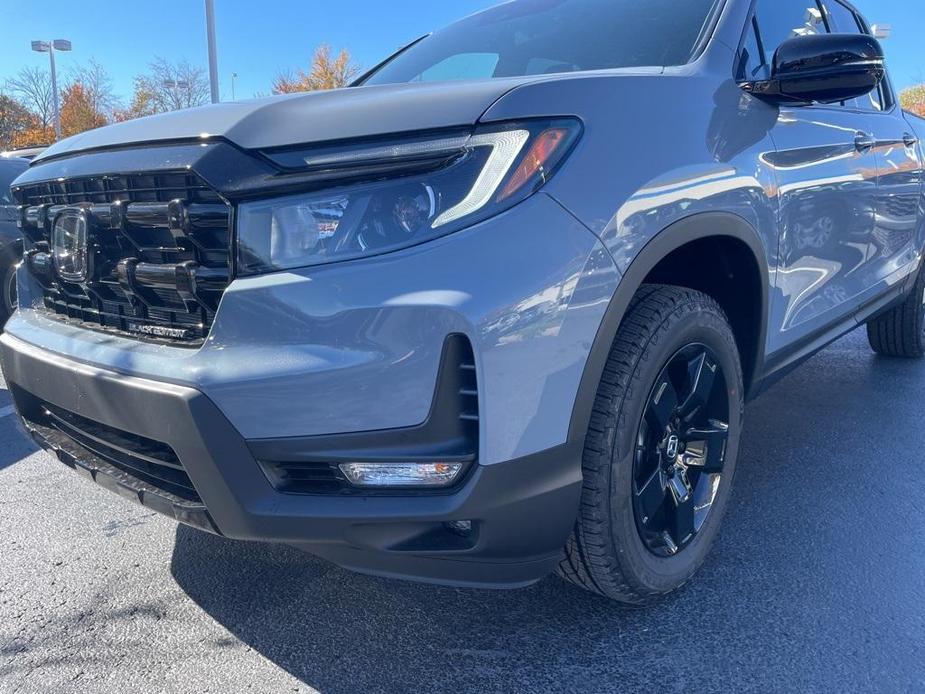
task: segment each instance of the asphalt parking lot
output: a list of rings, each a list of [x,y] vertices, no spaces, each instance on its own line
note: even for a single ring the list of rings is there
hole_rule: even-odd
[[[13,416],[0,417],[0,692],[145,692],[600,691],[796,691],[925,692],[925,518],[925,428],[922,423],[925,364],[877,359],[860,331],[834,344],[749,407],[735,493],[720,540],[702,573],[680,593],[649,609],[628,609],[591,596],[552,577],[531,588],[512,592],[471,591],[424,586],[354,575],[288,548],[237,543],[179,527],[88,483],[38,451],[17,432]],[[10,401],[4,389],[0,409]]]

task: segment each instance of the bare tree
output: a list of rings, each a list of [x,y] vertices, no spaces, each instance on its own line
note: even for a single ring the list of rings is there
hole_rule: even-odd
[[[119,100],[114,93],[112,79],[103,66],[92,57],[86,65],[76,67],[71,72],[61,95],[70,92],[75,85],[80,85],[87,108],[110,119],[119,106]]]
[[[13,77],[8,79],[5,84],[5,89],[38,118],[41,128],[49,128],[53,118],[53,91],[50,73],[45,69],[37,67],[24,67]]]
[[[135,76],[135,90],[130,111],[137,111],[136,116],[147,115],[199,106],[208,103],[210,96],[210,87],[204,68],[191,65],[185,60],[172,63],[161,57],[157,57],[149,66],[148,74]]]
[[[148,89],[146,80],[139,76],[134,79],[134,92],[128,109],[117,111],[114,115],[114,120],[119,122],[152,115],[159,113],[155,101],[154,96]]]
[[[342,49],[336,57],[332,56],[330,45],[322,44],[315,50],[310,71],[299,70],[294,76],[291,72],[283,72],[278,75],[273,84],[273,92],[277,94],[308,91],[334,89],[347,86],[359,73],[360,69],[353,61],[351,56],[346,49]]]

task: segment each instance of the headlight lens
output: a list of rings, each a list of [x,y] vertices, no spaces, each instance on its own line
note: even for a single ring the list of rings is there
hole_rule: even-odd
[[[286,153],[287,162],[300,158],[306,171],[319,171],[322,179],[337,181],[347,176],[365,181],[347,185],[335,183],[321,191],[241,204],[238,210],[238,273],[245,275],[327,263],[391,251],[441,236],[500,212],[529,196],[548,180],[573,145],[580,132],[580,123],[572,118],[553,121],[531,122],[479,130],[473,134],[329,152]]]

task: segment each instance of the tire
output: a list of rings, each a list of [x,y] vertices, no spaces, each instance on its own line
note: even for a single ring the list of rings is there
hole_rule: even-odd
[[[906,298],[903,303],[867,323],[868,340],[873,350],[883,356],[913,359],[925,357],[925,269],[919,271],[913,290]]]
[[[11,261],[4,257],[3,259],[6,263],[0,275],[0,309],[0,329],[6,323],[16,308],[16,290],[15,279],[16,267],[18,260]]]
[[[598,388],[583,453],[583,489],[577,521],[558,570],[561,577],[585,589],[618,601],[633,604],[646,604],[684,585],[702,564],[714,540],[729,499],[734,474],[744,408],[742,371],[736,342],[725,313],[712,298],[691,289],[647,284],[636,295],[618,332]],[[646,405],[653,402],[656,382],[660,383],[674,359],[688,349],[705,346],[721,368],[722,383],[712,388],[727,396],[728,425],[722,472],[707,516],[688,544],[671,556],[658,556],[647,545],[633,505],[639,494],[634,480],[641,432],[649,412]]]

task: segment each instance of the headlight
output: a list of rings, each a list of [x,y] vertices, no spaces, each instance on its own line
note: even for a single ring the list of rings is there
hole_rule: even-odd
[[[320,191],[243,204],[238,208],[238,274],[244,275],[326,263],[382,253],[427,241],[475,223],[508,208],[532,194],[547,181],[572,147],[580,132],[580,123],[572,118],[552,121],[535,121],[480,129],[468,134],[343,149],[322,148],[303,152],[284,151],[273,158],[279,163],[311,175]],[[345,185],[344,179],[358,181]]]

